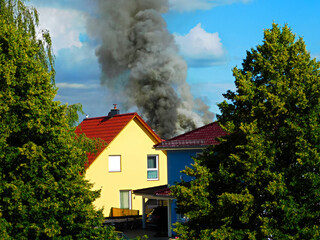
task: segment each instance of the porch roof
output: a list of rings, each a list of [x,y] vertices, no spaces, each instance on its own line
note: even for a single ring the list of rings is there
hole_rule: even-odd
[[[171,195],[171,191],[168,185],[166,184],[167,185],[162,185],[153,187],[140,189],[134,190],[133,191],[134,194],[140,196],[150,199],[173,199],[175,198]]]

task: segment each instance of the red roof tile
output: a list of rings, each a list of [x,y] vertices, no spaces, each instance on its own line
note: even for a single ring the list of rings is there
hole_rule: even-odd
[[[210,145],[215,145],[219,144],[217,138],[226,135],[226,132],[221,128],[217,122],[214,122],[209,124],[191,131],[175,137],[173,138],[155,145],[156,150],[157,149],[161,149],[180,148],[201,148],[206,147]]]
[[[99,138],[105,141],[106,145],[112,142],[112,141],[121,131],[129,122],[135,118],[145,127],[158,142],[161,142],[161,140],[157,134],[153,132],[153,131],[144,121],[137,113],[128,113],[126,114],[118,114],[111,118],[107,116],[91,118],[84,119],[76,129],[75,134],[79,135],[84,133],[87,137],[92,138]],[[103,150],[105,147],[99,149],[96,154],[92,154],[88,153],[88,164],[86,164],[86,168],[89,167],[96,158]]]

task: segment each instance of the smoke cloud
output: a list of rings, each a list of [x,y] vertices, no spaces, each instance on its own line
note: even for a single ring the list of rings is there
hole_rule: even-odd
[[[137,107],[141,115],[154,130],[162,137],[167,139],[175,135],[203,125],[212,121],[214,116],[207,105],[199,99],[195,99],[190,92],[190,88],[186,81],[187,64],[178,54],[178,50],[173,37],[168,31],[164,20],[161,15],[168,11],[168,0],[99,0],[97,8],[98,18],[88,22],[88,31],[91,36],[101,41],[101,45],[96,50],[96,54],[101,65],[102,71],[101,83],[114,91],[121,99],[121,104],[127,108]]]

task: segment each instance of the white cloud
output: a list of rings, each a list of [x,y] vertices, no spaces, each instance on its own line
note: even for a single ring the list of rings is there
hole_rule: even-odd
[[[56,86],[59,88],[64,88],[81,89],[89,89],[98,88],[101,86],[97,84],[86,84],[74,83],[61,82],[56,84]]]
[[[40,7],[37,9],[39,14],[40,22],[40,28],[49,30],[52,41],[53,48],[55,55],[61,49],[66,48],[70,48],[73,46],[80,47],[83,45],[79,39],[80,34],[86,32],[85,27],[85,14],[79,11],[70,9],[66,10],[56,8]]]
[[[246,3],[252,0],[169,0],[170,9],[176,11],[182,12],[186,11],[205,10],[211,9],[218,6],[231,4],[237,2]]]
[[[225,52],[222,45],[221,40],[218,33],[209,33],[204,30],[199,22],[197,26],[190,30],[189,34],[182,36],[175,34],[175,40],[179,47],[181,53],[188,63],[189,66],[191,67],[210,66],[218,64],[224,61],[225,56]]]

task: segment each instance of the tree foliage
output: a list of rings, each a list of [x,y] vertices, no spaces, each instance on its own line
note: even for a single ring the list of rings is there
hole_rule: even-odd
[[[99,196],[99,191],[91,191],[91,186],[80,173],[84,171],[84,164],[87,159],[82,138],[76,138],[75,134],[70,130],[66,116],[66,107],[53,100],[55,96],[53,58],[51,51],[51,43],[49,34],[44,31],[41,38],[37,38],[35,27],[38,23],[36,10],[25,6],[21,0],[0,0],[0,239],[113,239],[113,232],[105,228],[100,228],[103,218],[101,211],[96,211],[91,203]]]
[[[265,30],[263,43],[248,51],[241,68],[233,68],[236,87],[236,92],[228,91],[224,96],[228,99],[220,104],[221,114],[217,119],[229,134],[221,140],[221,144],[206,150],[202,156],[197,158],[192,168],[188,168],[183,172],[195,178],[189,183],[184,182],[172,188],[178,200],[178,209],[191,219],[185,224],[177,224],[177,231],[186,239],[320,239],[320,156],[320,79],[319,62],[311,58],[302,38],[297,38],[286,24],[283,28],[274,23],[272,28]]]
[[[78,103],[74,104],[72,104],[67,106],[66,112],[66,116],[68,121],[68,124],[70,128],[74,127],[78,125],[79,115],[79,113],[83,115],[84,114],[85,114],[82,107],[82,104]]]

